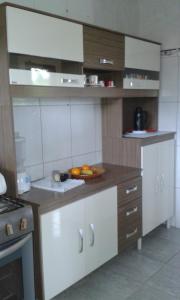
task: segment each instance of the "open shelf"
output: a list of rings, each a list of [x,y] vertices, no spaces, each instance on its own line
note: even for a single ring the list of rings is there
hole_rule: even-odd
[[[127,90],[129,89],[124,90],[120,88],[92,87],[76,88],[70,87],[72,88],[60,87],[45,86],[15,85],[10,85],[10,92],[12,97],[27,98],[50,98],[73,97],[77,97],[81,98],[85,97],[106,98],[124,98],[141,97],[145,98],[146,97],[158,97],[158,90]]]

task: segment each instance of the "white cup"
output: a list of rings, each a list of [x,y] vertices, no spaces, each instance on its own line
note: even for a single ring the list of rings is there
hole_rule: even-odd
[[[105,85],[104,81],[102,79],[100,82],[99,80],[99,85],[102,87],[106,86]]]
[[[91,75],[88,77],[88,81],[90,85],[98,85],[98,75]]]

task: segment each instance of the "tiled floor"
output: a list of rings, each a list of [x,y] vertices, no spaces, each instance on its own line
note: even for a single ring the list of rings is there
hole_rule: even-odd
[[[102,267],[91,274],[55,298],[53,300],[136,300],[180,300],[180,229],[172,228],[168,230],[164,227],[160,227],[143,239],[143,248],[140,252],[134,249],[129,250],[121,255],[116,257]]]

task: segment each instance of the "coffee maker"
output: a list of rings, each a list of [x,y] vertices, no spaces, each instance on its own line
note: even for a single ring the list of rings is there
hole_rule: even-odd
[[[145,131],[147,124],[147,112],[142,109],[142,107],[136,107],[134,115],[134,131],[139,131],[137,132]]]

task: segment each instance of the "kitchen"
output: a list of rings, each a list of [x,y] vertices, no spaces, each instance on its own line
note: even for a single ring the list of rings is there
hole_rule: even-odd
[[[31,8],[46,10],[51,14],[45,14],[31,10],[18,9],[9,5],[1,10],[1,26],[6,28],[4,15],[6,15],[7,29],[2,33],[1,62],[4,72],[0,75],[5,88],[0,91],[1,105],[1,167],[7,183],[7,194],[15,197],[17,194],[16,177],[20,172],[31,176],[33,184],[45,177],[51,176],[52,172],[57,170],[63,172],[75,167],[105,163],[103,166],[97,165],[104,173],[98,178],[64,193],[51,192],[44,189],[32,187],[30,191],[20,195],[21,200],[32,205],[34,216],[34,266],[36,299],[51,299],[119,253],[119,260],[128,252],[129,245],[136,243],[139,250],[145,248],[146,240],[141,238],[166,221],[168,226],[178,226],[178,196],[176,200],[176,218],[171,219],[174,215],[174,134],[177,128],[170,125],[165,117],[165,108],[171,98],[165,99],[167,90],[160,90],[160,102],[158,114],[158,99],[159,79],[168,88],[166,73],[159,72],[160,44],[151,41],[165,42],[161,37],[143,36],[143,31],[138,35],[145,39],[137,39],[138,31],[133,24],[116,20],[119,27],[113,28],[112,24],[108,27],[118,31],[111,31],[103,29],[107,24],[98,24],[94,15],[94,23],[88,15],[85,20],[79,20],[101,26],[83,25],[83,39],[81,23],[54,18],[52,8],[48,10],[40,3]],[[76,257],[72,248],[77,246],[77,241],[70,243],[66,233],[77,236],[75,225],[78,229],[79,252]],[[84,75],[90,80],[95,79],[108,86],[91,86],[83,87]],[[140,124],[147,128],[135,128],[133,120],[138,117],[134,110],[141,107]],[[148,136],[130,136],[132,129],[138,130],[149,129]],[[61,218],[64,219],[64,243],[58,239],[61,232]],[[70,6],[64,4],[65,11],[59,15],[70,18]],[[103,61],[99,64],[94,57],[95,50],[103,56]],[[61,28],[70,32],[63,45],[57,41],[64,39],[64,32]],[[57,74],[61,74],[63,87],[55,82]],[[73,297],[71,288],[59,297]],[[139,282],[135,281],[133,293],[138,292]],[[22,233],[27,222],[21,216]],[[138,60],[138,51],[144,47],[144,52]],[[133,33],[133,37],[121,34],[120,32]],[[165,132],[157,135],[154,131],[158,129]],[[89,7],[84,4],[89,14],[93,13]],[[51,41],[47,46],[47,34]],[[103,231],[107,232],[109,239],[104,236]],[[129,289],[126,299],[132,295]],[[27,179],[25,189],[30,187]],[[43,72],[38,71],[43,68],[49,71]],[[68,250],[67,245],[71,245],[72,251]],[[172,47],[178,47],[173,40]],[[164,49],[171,49],[165,43]],[[124,46],[125,48],[125,70],[124,66]],[[88,242],[89,237],[91,246],[89,251]],[[137,12],[138,2],[133,13]],[[77,12],[74,7],[74,19]],[[57,40],[57,31],[61,39]],[[100,210],[104,204],[103,214]],[[64,265],[63,271],[58,267]],[[127,223],[125,216],[130,217]],[[22,162],[18,164],[18,156]],[[56,272],[55,279],[51,275]],[[150,177],[154,178],[151,185]],[[96,276],[95,272],[89,278]],[[107,199],[111,197],[111,204]],[[178,236],[179,232],[173,228]],[[70,49],[73,42],[73,51]],[[141,214],[142,203],[144,208]],[[132,25],[131,32],[128,27]],[[124,293],[120,288],[119,293]],[[103,41],[103,47],[99,44]],[[141,257],[140,251],[137,257]],[[161,295],[162,291],[156,291]],[[113,20],[109,17],[108,22]],[[127,7],[125,11],[129,14]],[[53,9],[56,12],[56,5]]]

